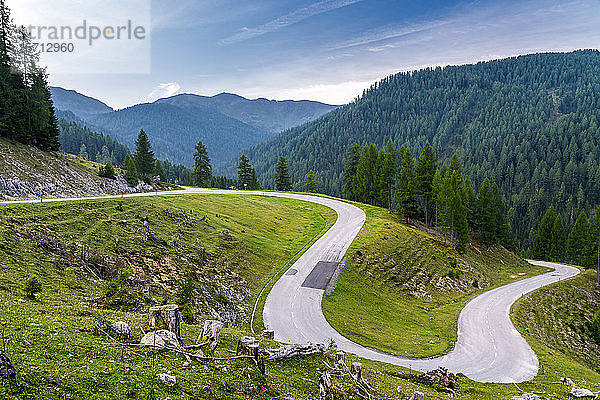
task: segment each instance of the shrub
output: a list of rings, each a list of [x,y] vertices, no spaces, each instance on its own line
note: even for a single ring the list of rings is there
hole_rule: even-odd
[[[99,176],[105,178],[111,179],[115,179],[115,171],[111,163],[110,162],[105,165],[106,166],[101,166],[99,170]]]
[[[195,314],[193,305],[191,302],[183,305],[181,311],[182,320],[186,323],[191,325],[195,323]]]
[[[599,345],[600,343],[600,310],[598,310],[594,315],[591,325],[592,334],[595,340]]]
[[[35,295],[42,292],[42,285],[37,277],[38,276],[31,276],[25,281],[24,286],[24,291],[26,295],[27,298],[31,299],[35,299]]]

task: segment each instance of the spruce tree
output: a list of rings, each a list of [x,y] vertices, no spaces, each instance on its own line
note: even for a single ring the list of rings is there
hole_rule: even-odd
[[[154,168],[155,160],[154,153],[151,149],[151,143],[144,129],[141,129],[138,135],[138,137],[135,143],[136,147],[134,158],[137,174],[141,179],[148,183],[151,181]]]
[[[262,189],[262,188],[257,178],[256,170],[252,166],[250,175],[250,179],[248,187],[251,190],[258,190]]]
[[[497,203],[492,187],[491,187],[489,179],[486,178],[480,188],[477,197],[477,208],[476,212],[477,218],[477,227],[483,238],[483,239],[489,243],[493,243],[496,241],[497,227],[497,214],[495,210]]]
[[[590,266],[594,264],[593,249],[590,233],[589,222],[586,213],[582,210],[577,219],[569,235],[567,242],[567,253],[569,260],[577,265],[584,267]]]
[[[239,161],[238,166],[238,187],[241,189],[252,189],[251,184],[253,181],[253,169],[250,163],[248,158],[243,154],[242,154]]]
[[[211,180],[212,176],[212,169],[211,162],[206,146],[200,140],[195,147],[195,152],[193,156],[194,162],[194,168],[193,172],[194,180],[195,185],[201,187],[208,186]]]
[[[416,187],[419,195],[424,202],[425,218],[425,223],[429,225],[431,222],[431,209],[433,192],[432,191],[432,186],[435,173],[437,169],[437,159],[434,151],[429,142],[427,142],[417,162],[416,171]]]
[[[382,153],[382,158],[380,167],[381,169],[378,174],[380,178],[379,197],[378,202],[380,206],[387,208],[392,208],[392,199],[395,183],[397,164],[397,153],[391,139],[389,139],[384,153]]]
[[[353,201],[357,200],[354,191],[354,180],[356,176],[358,164],[360,160],[361,152],[361,148],[358,144],[353,144],[348,151],[347,160],[345,168],[343,174],[343,178],[344,192],[347,198],[348,199]]]
[[[288,166],[286,160],[283,156],[280,156],[278,160],[276,168],[275,183],[275,187],[277,191],[281,191],[283,192],[292,190],[292,186],[289,175]]]
[[[416,197],[416,185],[413,156],[409,150],[402,146],[399,152],[399,161],[400,165],[397,178],[397,186],[398,186],[396,194],[400,212],[407,218],[419,218],[420,214],[420,211]]]
[[[554,222],[551,233],[550,246],[549,251],[549,255],[548,259],[552,261],[563,261],[565,254],[565,246],[567,237],[562,218],[562,216],[558,213]]]
[[[534,258],[541,260],[550,260],[552,252],[552,231],[555,223],[558,216],[553,206],[550,206],[544,215],[538,227],[538,231],[534,241],[533,254]]]
[[[317,193],[318,191],[318,185],[316,181],[314,172],[311,169],[305,178],[304,183],[304,188],[305,192],[312,193]]]
[[[137,186],[139,182],[139,178],[137,170],[135,163],[133,159],[130,155],[127,155],[124,162],[123,167],[125,171],[125,178],[128,184],[133,187]]]
[[[453,169],[449,185],[451,192],[449,205],[451,210],[452,220],[452,227],[457,245],[457,250],[462,254],[466,252],[469,239],[469,231],[467,219],[467,216],[462,197],[462,192],[463,182],[458,169]]]

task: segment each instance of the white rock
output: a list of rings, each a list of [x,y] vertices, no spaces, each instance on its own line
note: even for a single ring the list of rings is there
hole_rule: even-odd
[[[512,397],[511,400],[540,400],[540,398],[538,395],[527,393],[521,395]]]
[[[165,384],[170,387],[174,386],[176,383],[176,377],[171,375],[165,374],[158,374],[157,377],[159,379]]]
[[[109,326],[109,329],[116,333],[118,335],[122,337],[131,337],[131,333],[132,333],[131,329],[128,324],[122,321],[119,321]]]
[[[165,330],[158,330],[158,331],[146,333],[142,339],[141,338],[140,344],[161,349],[167,347],[181,348],[179,342],[175,333]]]
[[[578,398],[590,397],[595,398],[596,396],[594,393],[587,389],[582,389],[584,388],[575,389],[575,388],[571,390],[570,394],[575,397]]]
[[[411,400],[424,400],[425,398],[424,393],[423,393],[419,391],[415,391],[412,397],[411,396]]]

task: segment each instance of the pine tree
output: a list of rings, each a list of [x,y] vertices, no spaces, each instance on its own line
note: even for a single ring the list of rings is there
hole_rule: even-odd
[[[86,144],[81,144],[79,151],[79,157],[80,157],[84,159],[88,159],[88,154],[87,149],[85,145]]]
[[[379,171],[376,172],[379,177],[379,189],[378,204],[382,207],[391,209],[396,180],[397,160],[398,156],[393,143],[390,138],[387,143],[385,151],[380,154]]]
[[[166,182],[167,182],[167,176],[164,169],[163,164],[164,163],[157,159],[155,162],[155,165],[153,174],[154,176],[158,176],[161,181]]]
[[[275,183],[275,187],[277,191],[281,191],[283,192],[292,190],[292,185],[291,183],[286,160],[284,157],[280,156],[278,160],[276,168]]]
[[[151,143],[144,129],[141,129],[135,143],[136,147],[134,158],[137,174],[141,179],[148,183],[149,183],[152,178],[152,174],[154,170],[154,159],[155,161],[154,153],[151,149]]]
[[[451,211],[452,219],[452,227],[457,245],[457,249],[461,254],[466,252],[469,239],[469,230],[467,220],[467,216],[462,197],[463,189],[462,177],[460,175],[460,170],[456,169],[450,171],[452,173],[449,186],[450,192],[450,196],[449,207]]]
[[[429,225],[431,222],[431,208],[433,192],[432,191],[432,186],[435,173],[437,169],[437,159],[434,151],[428,142],[427,142],[417,162],[416,171],[416,186],[418,195],[420,196],[424,203],[425,215],[425,223]]]
[[[257,178],[257,176],[255,168],[251,168],[250,179],[248,186],[248,189],[253,190],[258,190],[262,189],[262,188]]]
[[[238,166],[238,187],[241,189],[252,189],[251,184],[253,180],[252,172],[253,170],[248,158],[243,154],[242,154],[239,161]]]
[[[357,200],[354,191],[354,180],[356,176],[357,172],[358,162],[359,164],[362,149],[359,145],[353,144],[348,151],[347,162],[344,171],[343,176],[344,192],[347,198],[348,199],[353,201]]]
[[[497,215],[495,208],[497,202],[489,180],[486,177],[480,188],[477,197],[477,208],[476,212],[477,218],[477,228],[482,235],[484,240],[490,243],[494,243],[497,239]]]
[[[594,258],[593,255],[593,246],[590,235],[590,231],[588,219],[585,211],[581,211],[569,235],[567,242],[567,253],[569,260],[579,266],[586,267],[593,265]]]
[[[111,179],[115,179],[115,173],[114,168],[110,162],[105,165],[106,166],[101,166],[99,170],[99,176],[105,178]]]
[[[304,180],[304,188],[305,192],[312,193],[317,193],[318,191],[318,185],[316,181],[314,172],[311,169]]]
[[[375,145],[371,143],[371,145],[363,149],[357,168],[356,176],[353,182],[353,191],[357,201],[374,205],[377,197],[375,179],[375,173],[377,168],[378,158],[378,152]]]
[[[550,260],[552,251],[552,231],[556,220],[558,216],[553,206],[550,206],[546,212],[539,225],[537,234],[534,241],[533,254],[534,258],[541,260]]]
[[[200,140],[195,147],[195,152],[193,156],[194,162],[194,168],[193,172],[194,180],[195,185],[201,187],[208,186],[211,180],[212,176],[212,169],[211,162],[206,146]]]
[[[557,215],[552,228],[551,235],[549,253],[548,259],[552,261],[563,261],[565,254],[565,246],[567,237],[562,218],[560,214]]]
[[[399,205],[400,212],[407,218],[419,218],[420,214],[420,211],[416,197],[416,183],[415,179],[414,162],[412,155],[409,150],[402,146],[399,152],[399,159],[400,165],[397,178],[397,186],[398,186],[396,194]]]
[[[124,162],[123,167],[125,171],[125,178],[128,184],[133,187],[137,186],[139,182],[139,178],[137,170],[135,163],[133,159],[130,155],[127,155]]]

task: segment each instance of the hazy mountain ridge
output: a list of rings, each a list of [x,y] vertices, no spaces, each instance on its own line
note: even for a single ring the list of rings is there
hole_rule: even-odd
[[[215,167],[216,173],[222,171],[221,167],[228,161],[237,157],[242,150],[267,140],[281,131],[313,120],[337,108],[323,103],[308,101],[277,101],[262,99],[250,100],[234,94],[224,93],[211,97],[188,94],[183,94],[159,100],[153,103],[140,104],[116,111],[99,101],[79,93],[58,88],[52,88],[57,114],[65,119],[107,134],[132,148],[140,128],[146,130],[153,144],[156,155],[160,158],[190,166],[193,162],[192,157],[194,146],[200,139],[206,144]]]

